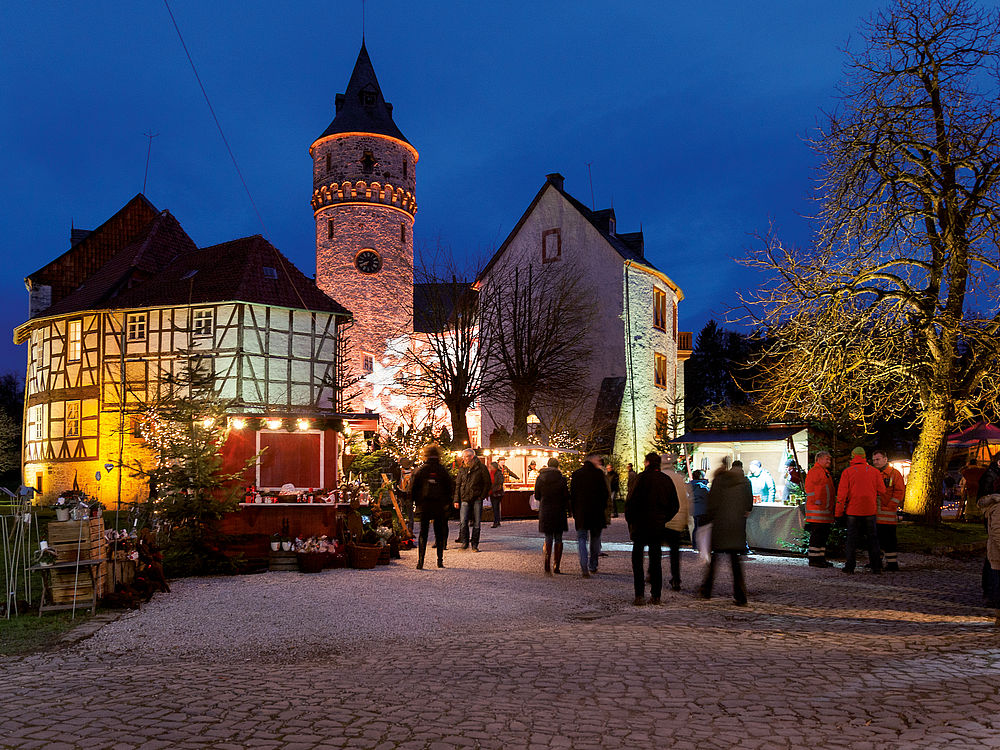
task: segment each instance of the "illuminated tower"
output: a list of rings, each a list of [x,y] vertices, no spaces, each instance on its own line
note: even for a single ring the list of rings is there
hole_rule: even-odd
[[[334,120],[311,146],[314,188],[312,198],[316,224],[316,285],[354,314],[355,323],[349,332],[348,370],[358,376],[369,372],[385,350],[387,340],[412,332],[413,262],[413,228],[415,209],[415,167],[419,154],[392,121],[392,106],[385,101],[366,48],[363,43],[345,93],[336,95]]]

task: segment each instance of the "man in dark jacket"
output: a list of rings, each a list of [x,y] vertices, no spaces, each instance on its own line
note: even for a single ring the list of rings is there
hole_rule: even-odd
[[[472,525],[471,544],[474,552],[478,552],[483,501],[490,494],[492,483],[489,470],[479,459],[473,449],[464,449],[463,454],[463,465],[459,470],[455,486],[455,507],[459,509],[459,536],[456,542],[462,545],[463,550],[470,546],[469,528],[470,520]]]
[[[736,604],[742,606],[747,605],[747,593],[739,556],[746,550],[746,520],[753,508],[753,496],[751,486],[742,470],[742,463],[739,467],[735,465],[730,471],[722,471],[715,475],[708,495],[708,522],[712,524],[711,540],[712,554],[704,580],[698,594],[700,598],[707,599],[711,598],[717,554],[726,553],[730,557],[733,580],[733,593]]]
[[[625,503],[625,515],[633,542],[632,555],[632,565],[635,595],[634,605],[639,606],[645,604],[643,559],[647,546],[649,551],[650,604],[660,605],[662,584],[661,547],[666,522],[677,514],[680,507],[676,489],[672,480],[660,470],[661,459],[659,454],[650,452],[645,458],[645,469],[639,476]]]
[[[450,474],[440,461],[440,452],[438,446],[432,444],[424,448],[425,463],[413,475],[410,485],[413,501],[419,507],[420,515],[419,550],[417,569],[423,569],[429,524],[433,522],[438,567],[443,568],[443,555],[447,540],[449,503],[453,495],[454,483]]]
[[[605,511],[610,500],[610,491],[602,466],[600,454],[592,453],[587,455],[583,465],[572,474],[570,487],[572,508],[578,540],[578,552],[583,577],[589,578],[592,573],[596,573],[601,546],[601,534],[605,524]],[[588,535],[590,542],[590,549],[588,555]]]

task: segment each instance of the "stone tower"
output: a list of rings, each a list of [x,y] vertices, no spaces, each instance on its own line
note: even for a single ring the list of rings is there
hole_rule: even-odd
[[[316,225],[316,284],[354,314],[355,324],[348,332],[347,372],[356,376],[368,374],[386,350],[386,341],[412,332],[413,264],[413,227],[415,211],[415,168],[419,155],[392,120],[392,105],[385,101],[364,43],[360,51],[345,93],[336,95],[334,120],[309,148],[313,161],[313,189],[312,200]]]

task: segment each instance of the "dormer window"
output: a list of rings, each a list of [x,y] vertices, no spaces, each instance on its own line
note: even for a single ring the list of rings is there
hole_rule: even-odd
[[[272,267],[268,267],[264,266],[266,267],[262,267],[263,277],[270,279],[277,280],[278,276],[276,269]]]
[[[374,157],[373,152],[365,149],[361,162],[364,173],[368,174],[372,173],[377,162]]]
[[[375,106],[376,102],[376,95],[374,91],[366,91],[361,91],[361,101],[364,106]]]

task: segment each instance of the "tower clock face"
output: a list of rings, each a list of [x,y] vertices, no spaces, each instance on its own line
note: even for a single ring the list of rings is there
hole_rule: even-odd
[[[375,252],[371,250],[365,250],[358,254],[355,261],[356,268],[362,273],[371,274],[377,273],[382,268],[382,261],[379,255]]]

